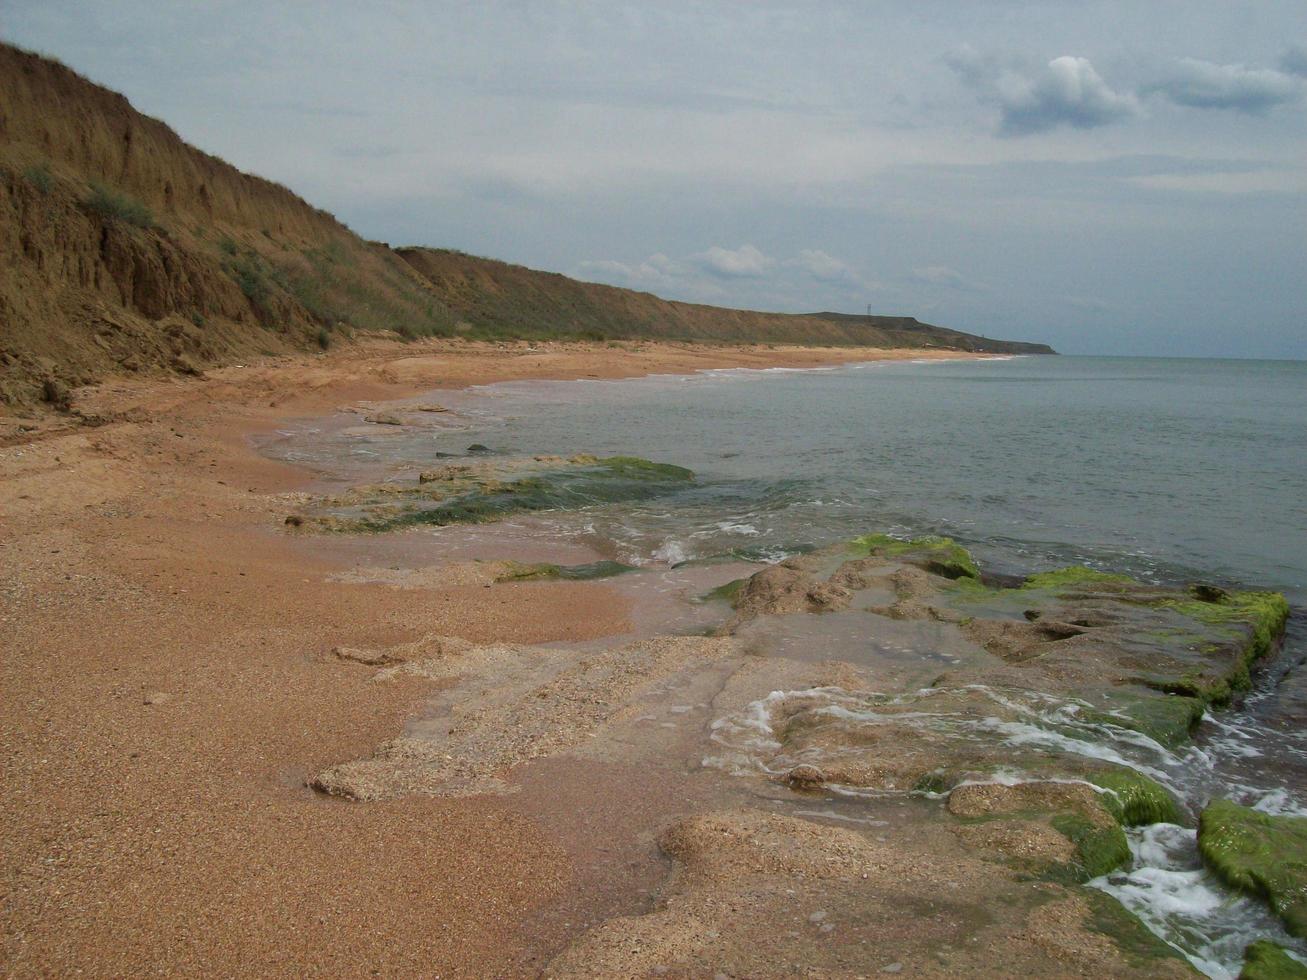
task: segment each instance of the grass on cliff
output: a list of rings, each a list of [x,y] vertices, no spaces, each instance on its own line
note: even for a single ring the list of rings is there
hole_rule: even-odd
[[[391,262],[380,262],[365,254],[361,255],[337,242],[329,242],[323,246],[307,249],[286,264],[285,276],[287,292],[327,331],[346,326],[358,329],[392,331],[407,340],[456,335],[455,320],[443,304]]]
[[[90,192],[83,202],[87,209],[107,220],[117,221],[140,228],[152,228],[155,224],[153,214],[145,204],[127,194],[117,191],[98,182],[92,182]]]
[[[52,191],[54,184],[53,176],[47,164],[42,163],[26,167],[23,173],[25,179],[42,193],[48,195]]]

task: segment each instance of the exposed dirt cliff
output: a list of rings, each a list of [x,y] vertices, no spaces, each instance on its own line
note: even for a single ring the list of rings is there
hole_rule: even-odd
[[[68,389],[116,372],[171,370],[187,373],[252,355],[316,348],[359,330],[390,330],[408,337],[458,334],[476,337],[634,337],[1035,351],[1044,347],[1002,344],[897,318],[779,315],[696,306],[445,251],[404,249],[368,242],[283,187],[241,171],[186,144],[163,123],[136,112],[126,99],[43,57],[0,44],[0,404],[63,403]]]

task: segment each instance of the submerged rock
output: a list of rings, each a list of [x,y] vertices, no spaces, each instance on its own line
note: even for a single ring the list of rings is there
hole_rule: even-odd
[[[693,482],[694,473],[683,468],[627,456],[608,457],[576,456],[569,459],[554,457],[483,460],[447,464],[420,472],[415,483],[398,482],[359,487],[338,496],[319,498],[286,522],[290,526],[345,532],[378,532],[414,526],[493,522],[516,513],[555,509],[570,509],[597,504],[647,499],[678,490]]]

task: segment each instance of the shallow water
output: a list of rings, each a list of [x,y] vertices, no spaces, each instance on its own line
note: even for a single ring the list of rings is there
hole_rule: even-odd
[[[949,534],[961,540],[991,570],[1021,573],[1080,562],[1160,582],[1209,581],[1285,591],[1296,610],[1283,654],[1240,709],[1207,718],[1193,746],[1175,753],[1125,732],[1079,731],[1065,705],[1030,705],[1030,711],[1059,714],[1060,750],[1127,759],[1169,785],[1193,813],[1218,795],[1274,812],[1307,813],[1307,670],[1295,669],[1307,654],[1301,611],[1307,603],[1307,363],[1061,357],[979,362],[886,363],[812,371],[724,371],[617,382],[535,382],[494,385],[440,398],[455,410],[410,427],[360,426],[356,415],[292,430],[266,447],[271,454],[320,467],[326,480],[410,476],[440,452],[457,453],[476,442],[503,453],[628,453],[689,466],[699,475],[697,485],[653,501],[540,515],[518,525],[524,534],[566,542],[589,553],[657,570],[724,555],[764,561],[872,531]],[[1233,896],[1198,867],[1191,833],[1154,828],[1134,835],[1135,869],[1098,881],[1214,977],[1237,974],[1243,944],[1260,934],[1286,939],[1261,906]],[[812,636],[802,617],[757,639],[788,656],[874,657],[908,686],[927,670],[968,653],[919,635],[883,633],[873,649],[855,635]],[[427,530],[433,562],[459,529]],[[1036,741],[1049,738],[1048,718],[1009,737]],[[664,591],[682,601],[689,592],[673,582]]]

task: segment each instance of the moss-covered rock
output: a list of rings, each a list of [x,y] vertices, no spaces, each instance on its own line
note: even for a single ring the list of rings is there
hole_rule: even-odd
[[[1285,626],[1289,613],[1289,605],[1284,595],[1275,592],[1247,591],[1227,593],[1217,590],[1209,602],[1198,598],[1166,602],[1168,606],[1181,614],[1206,624],[1242,627],[1248,630],[1250,635],[1249,652],[1250,661],[1262,658],[1272,651]]]
[[[670,464],[654,462],[640,457],[621,455],[598,459],[595,465],[605,468],[618,475],[639,479],[651,479],[681,481],[690,481],[694,479],[694,473],[686,468]]]
[[[733,605],[736,599],[749,579],[745,577],[730,581],[709,591],[702,596],[703,601],[724,601]]]
[[[552,563],[527,563],[511,561],[504,563],[504,568],[494,580],[498,583],[539,580],[587,581],[611,577],[636,570],[634,566],[611,560],[603,560],[595,562],[573,565],[560,565]]]
[[[897,539],[885,534],[870,534],[851,540],[847,551],[858,557],[876,556],[897,559],[951,579],[979,579],[980,571],[974,559],[968,551],[949,537],[928,536],[905,540]]]
[[[1103,796],[1103,803],[1124,826],[1138,826],[1156,823],[1181,823],[1184,819],[1179,805],[1172,794],[1154,780],[1131,768],[1117,767],[1113,769],[1093,772],[1086,778],[1105,792]]]
[[[1085,881],[1108,873],[1127,863],[1132,858],[1126,836],[1120,825],[1099,826],[1078,812],[1055,815],[1051,821],[1052,826],[1076,845],[1078,860],[1070,871],[1072,880]]]
[[[1287,954],[1280,946],[1269,940],[1258,940],[1248,946],[1245,955],[1245,961],[1239,980],[1307,980],[1307,966]]]
[[[1090,906],[1089,928],[1112,941],[1131,965],[1147,976],[1155,973],[1162,962],[1169,961],[1182,966],[1196,977],[1200,975],[1180,953],[1148,929],[1141,920],[1108,894],[1092,889],[1085,889],[1083,893]]]
[[[1057,591],[1068,591],[1078,588],[1100,589],[1116,585],[1128,585],[1134,581],[1127,576],[1109,573],[1083,566],[1070,566],[1064,568],[1036,574],[1026,577],[1021,588]]]
[[[1269,815],[1225,800],[1216,800],[1200,814],[1198,841],[1199,849],[1205,863],[1230,886],[1266,900],[1293,935],[1307,938],[1307,818]]]
[[[1139,732],[1170,748],[1176,747],[1187,741],[1205,713],[1205,703],[1201,698],[1159,692],[1160,696],[1143,695],[1117,698],[1118,704],[1109,712],[1087,710],[1081,711],[1081,717],[1087,722],[1111,725]]]

